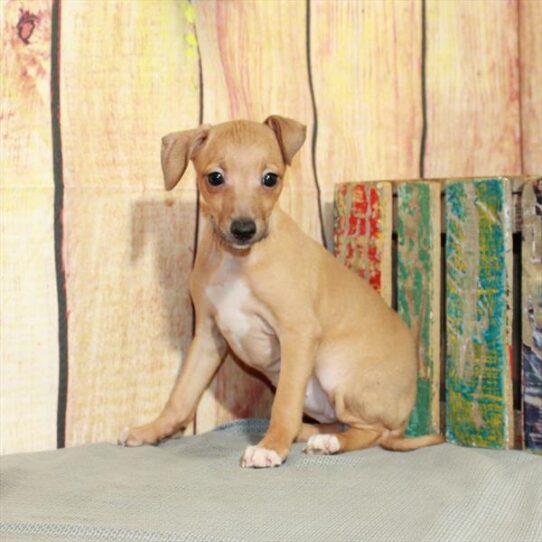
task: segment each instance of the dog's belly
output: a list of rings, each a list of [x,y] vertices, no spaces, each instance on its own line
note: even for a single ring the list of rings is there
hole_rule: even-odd
[[[215,309],[215,321],[221,333],[234,353],[246,364],[264,374],[276,388],[280,372],[280,343],[271,325],[259,314],[257,302],[252,295],[247,285],[242,280],[238,279],[223,284],[208,287],[207,294]],[[335,410],[317,377],[313,375],[309,381],[305,392],[304,409],[305,413],[321,423],[331,423],[336,421]]]
[[[321,423],[332,423],[337,421],[335,410],[327,394],[317,377],[313,374],[309,381],[305,392],[304,403],[304,413]],[[263,371],[269,379],[276,387],[280,370],[280,361],[278,361],[275,368],[271,370]]]

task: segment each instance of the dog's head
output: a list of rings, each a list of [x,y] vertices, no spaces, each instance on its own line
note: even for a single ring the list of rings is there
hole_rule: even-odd
[[[191,158],[197,173],[197,181],[203,200],[204,210],[210,218],[216,231],[227,244],[236,248],[245,248],[267,236],[270,214],[282,190],[284,171],[305,140],[306,127],[296,121],[278,116],[271,116],[263,123],[242,120],[220,124],[215,126],[203,125],[195,129],[167,134],[162,140],[161,160],[166,189],[171,190],[176,186],[184,173]]]

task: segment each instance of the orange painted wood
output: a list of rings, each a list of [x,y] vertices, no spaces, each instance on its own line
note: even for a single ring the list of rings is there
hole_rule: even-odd
[[[458,177],[521,174],[518,47],[518,12],[516,2],[497,1],[475,2],[468,0],[447,1],[426,0],[426,41],[427,138],[424,177]]]
[[[421,83],[421,2],[408,0],[399,2],[380,0],[340,1],[316,0],[311,2],[310,37],[311,65],[318,124],[316,155],[318,178],[322,193],[326,237],[331,248],[333,224],[333,192],[335,183],[374,180],[413,178],[418,177],[422,122]]]
[[[54,249],[54,187],[52,157],[50,77],[51,72],[51,0],[31,1],[2,1],[2,61],[0,65],[0,79],[2,83],[2,100],[0,106],[1,154],[2,166],[0,194],[0,263],[1,271],[0,294],[0,454],[56,448],[56,426],[59,358],[58,347],[58,317]]]
[[[172,0],[157,2],[84,1],[62,3],[62,125],[66,189],[64,214],[68,309],[69,371],[66,441],[68,446],[96,440],[115,440],[122,426],[143,423],[158,414],[167,399],[192,336],[192,314],[187,281],[193,258],[196,198],[190,177],[174,192],[165,194],[160,165],[160,137],[184,125],[192,126],[198,121],[198,61],[189,3]]]
[[[519,0],[519,27],[521,98],[521,134],[523,169],[523,174],[540,174],[542,170],[542,31],[542,2],[538,0]]]
[[[281,205],[313,239],[320,239],[320,228],[317,193],[311,165],[310,139],[313,125],[313,117],[308,76],[305,29],[306,25],[306,2],[219,2],[209,1],[195,3],[196,24],[203,69],[204,101],[204,121],[212,124],[238,118],[262,121],[272,113],[294,118],[307,125],[308,138],[287,175],[286,186],[281,197]],[[269,416],[272,395],[260,380],[248,376],[228,358],[208,391],[203,397],[197,415],[197,432],[209,429],[222,422],[244,416]]]

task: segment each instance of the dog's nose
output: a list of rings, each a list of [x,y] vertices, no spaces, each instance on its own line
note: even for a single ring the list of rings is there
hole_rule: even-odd
[[[249,218],[240,218],[232,221],[231,225],[230,230],[233,236],[238,240],[244,242],[249,241],[255,234],[257,229],[255,221]]]

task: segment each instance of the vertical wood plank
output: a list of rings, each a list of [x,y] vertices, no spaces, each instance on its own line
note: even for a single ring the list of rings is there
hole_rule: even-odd
[[[312,133],[313,117],[308,76],[306,42],[306,2],[222,2],[208,1],[195,3],[196,24],[202,60],[204,96],[204,121],[212,124],[239,118],[262,121],[271,114],[279,114],[296,119],[308,126],[307,134]],[[250,377],[229,358],[220,369],[209,390],[203,396],[197,414],[197,431],[201,432],[232,419],[249,416],[269,417],[272,396],[266,384],[257,378]],[[307,234],[318,240],[321,236],[317,192],[312,169],[309,139],[294,160],[286,178],[286,185],[280,200],[281,207],[293,217]]]
[[[392,295],[391,244],[392,240],[392,184],[387,182],[378,183],[343,183],[336,186],[335,196],[334,241],[335,256],[346,266],[368,282],[378,292],[391,307]]]
[[[419,159],[422,129],[421,74],[421,2],[417,0],[395,1],[375,0],[342,1],[314,0],[310,2],[310,59],[318,128],[316,136],[316,166],[323,199],[325,229],[329,247],[332,240],[334,183],[367,180],[413,178],[418,176]]]
[[[427,137],[424,177],[443,177],[482,176],[494,174],[521,174],[518,47],[518,9],[515,1],[497,1],[475,2],[468,0],[445,1],[437,0],[426,0],[426,51]]]
[[[266,117],[272,114],[278,114],[296,119],[306,125],[308,138],[287,173],[286,182],[281,198],[281,207],[295,219],[308,235],[321,241],[321,230],[319,222],[316,187],[311,165],[310,136],[313,125],[313,115],[308,76],[305,27],[306,23],[306,2],[245,2],[241,1],[225,2],[211,0],[195,4],[196,23],[202,59],[204,91],[204,121],[212,124],[242,118],[263,122]]]
[[[521,137],[523,173],[536,175],[542,172],[542,39],[542,3],[538,0],[519,0],[519,9],[520,17],[519,24],[521,100]]]
[[[522,393],[523,439],[524,447],[532,452],[542,453],[542,179],[525,183],[523,188],[522,199]]]
[[[0,106],[2,158],[2,169],[0,195],[0,257],[1,275],[0,296],[1,302],[0,319],[0,454],[56,448],[56,426],[58,379],[58,310],[57,306],[54,249],[54,187],[52,157],[50,89],[51,65],[51,0],[2,2],[2,60],[0,68],[0,79],[2,83],[2,101]]]
[[[447,410],[447,436],[449,441],[464,445],[494,448],[513,447],[513,419],[511,369],[511,293],[512,267],[511,188],[508,179],[496,179],[448,182],[446,189],[446,216],[447,238],[446,246],[447,336],[446,368]]]
[[[65,193],[65,252],[67,279],[69,349],[70,353],[66,440],[68,446],[96,440],[115,440],[122,426],[143,423],[156,416],[165,403],[191,339],[192,318],[187,279],[192,265],[196,201],[193,179],[183,179],[182,186],[171,194],[164,193],[160,162],[160,137],[165,133],[198,123],[198,62],[190,3],[172,0],[145,2],[89,0],[63,3],[62,13],[61,90]]]
[[[419,360],[417,401],[407,429],[408,436],[416,436],[439,432],[440,419],[439,408],[440,362],[440,268],[441,194],[440,183],[423,182],[399,183],[398,192],[398,219],[397,223],[398,237],[397,280],[398,312],[413,331],[417,339]]]

